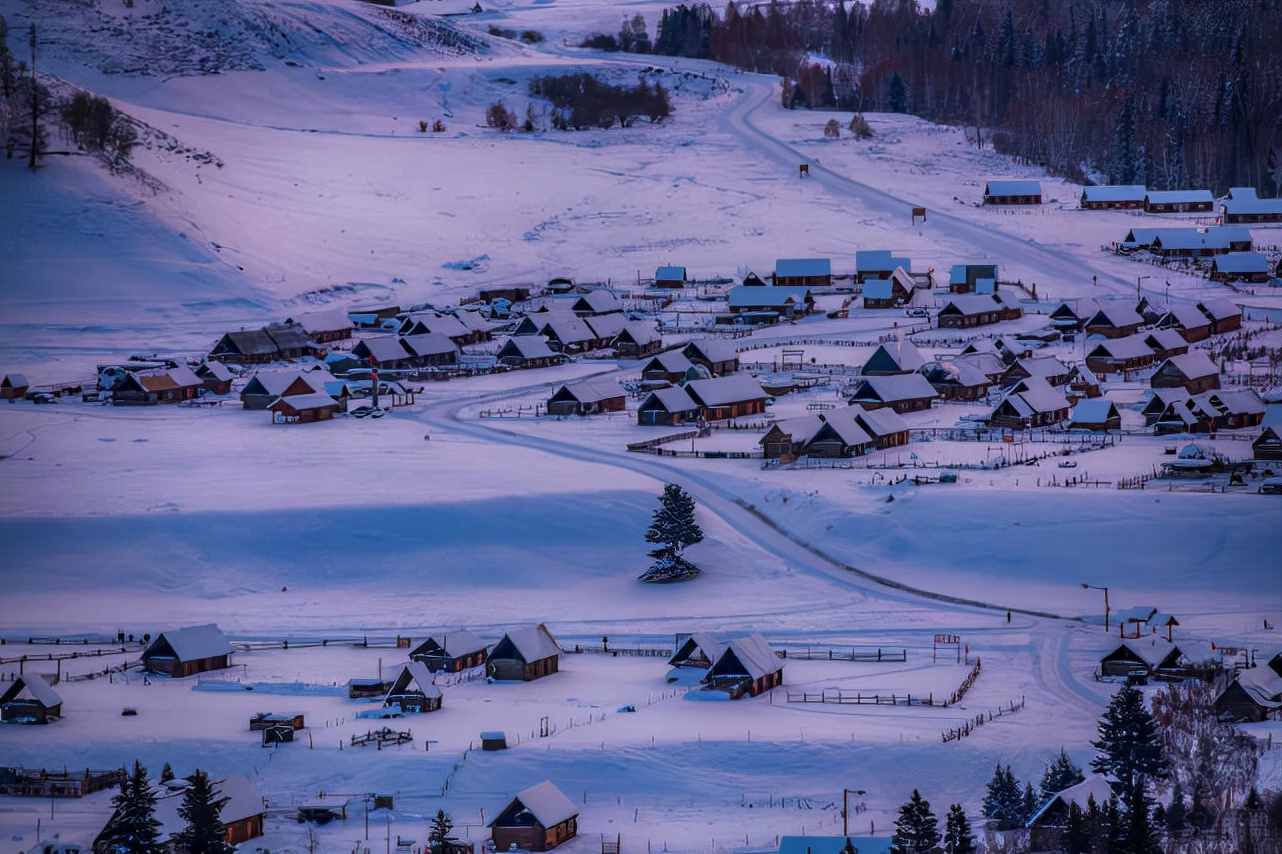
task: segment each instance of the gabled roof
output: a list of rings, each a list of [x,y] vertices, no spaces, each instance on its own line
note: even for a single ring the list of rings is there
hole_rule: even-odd
[[[915,371],[927,362],[913,342],[902,337],[895,341],[880,344],[864,365],[864,370],[882,370],[888,367],[906,372]]]
[[[625,321],[622,328],[617,335],[617,341],[626,339],[639,346],[643,346],[663,339],[657,329],[642,323],[631,321]]]
[[[274,411],[286,407],[299,411],[316,410],[331,408],[337,409],[338,404],[328,392],[311,392],[313,393],[284,396],[278,398],[269,404],[268,409]]]
[[[1201,329],[1210,325],[1211,320],[1194,306],[1182,305],[1174,305],[1159,320],[1159,324],[1165,326],[1175,326],[1186,329]]]
[[[203,382],[191,369],[185,366],[179,366],[174,368],[143,371],[133,374],[138,384],[147,391],[158,392],[203,386]]]
[[[1021,380],[1015,384],[995,408],[994,412],[1008,406],[1021,417],[1028,417],[1038,414],[1051,413],[1068,409],[1069,405],[1065,396],[1040,378],[1034,377]]]
[[[464,629],[455,629],[435,635],[427,639],[420,645],[420,649],[426,646],[429,640],[434,642],[447,657],[455,657],[486,649],[488,645],[471,631]]]
[[[732,653],[745,669],[751,678],[756,679],[782,669],[783,663],[775,654],[767,641],[759,634],[755,632],[747,636],[731,639],[728,643],[720,658]]]
[[[975,365],[974,357],[952,357],[954,358],[929,363],[920,367],[919,371],[931,384],[954,385],[969,388],[988,386],[993,382],[985,371]],[[998,373],[1004,366],[994,354],[982,354],[998,363]]]
[[[1223,299],[1208,299],[1197,303],[1196,308],[1211,320],[1222,320],[1242,316],[1242,309],[1233,303]]]
[[[405,336],[399,340],[404,350],[411,354],[421,357],[458,353],[458,347],[445,333],[433,332]]]
[[[572,310],[576,312],[587,312],[604,313],[618,311],[623,307],[617,295],[610,291],[603,289],[594,289],[580,296],[572,305]]]
[[[1238,198],[1234,197],[1223,200],[1220,205],[1227,214],[1236,215],[1282,214],[1282,198],[1266,199],[1252,198]]]
[[[1105,325],[1119,328],[1135,325],[1143,325],[1144,319],[1132,306],[1115,303],[1100,304],[1097,309],[1086,321],[1085,326]]]
[[[354,351],[358,348],[368,352],[369,356],[375,361],[381,363],[402,361],[408,359],[410,354],[408,350],[403,346],[399,337],[394,335],[384,335],[360,339],[354,346]]]
[[[401,326],[402,335],[418,331],[419,334],[430,332],[443,335],[450,338],[467,336],[472,331],[458,318],[451,315],[443,315],[433,312],[408,314]]]
[[[748,374],[732,374],[726,376],[707,379],[693,380],[687,383],[685,387],[691,396],[703,406],[712,407],[753,400],[764,399],[767,395],[755,379]]]
[[[1115,339],[1101,339],[1090,342],[1087,353],[1091,356],[1103,356],[1118,359],[1129,359],[1153,356],[1154,350],[1146,341],[1147,335],[1143,332]],[[1183,341],[1182,335],[1179,340]],[[1174,333],[1179,336],[1178,332]]]
[[[1145,197],[1146,204],[1187,204],[1210,203],[1214,200],[1210,190],[1172,190],[1170,191],[1148,191]]]
[[[1090,398],[1079,401],[1074,407],[1069,417],[1070,422],[1089,424],[1103,423],[1120,415],[1114,403],[1106,398]]]
[[[728,297],[728,305],[731,309],[756,307],[783,308],[792,305],[802,305],[809,290],[804,287],[769,286],[764,287],[741,285],[731,288]]]
[[[220,821],[227,824],[265,813],[262,797],[256,792],[251,782],[243,776],[235,775],[219,780],[211,780],[211,788],[218,797],[225,800],[220,812]],[[159,833],[163,841],[187,828],[187,822],[178,814],[183,802],[183,792],[180,788],[169,795],[157,799],[154,818],[160,822]]]
[[[197,370],[197,375],[207,375],[211,378],[218,381],[228,381],[233,379],[235,375],[221,362],[216,360],[204,362]]]
[[[711,363],[734,361],[738,359],[738,351],[736,345],[731,341],[714,338],[704,338],[690,341],[682,350],[688,357],[695,358],[701,357]]]
[[[1155,329],[1136,334],[1145,344],[1156,350],[1169,350],[1187,348],[1188,343],[1177,329],[1167,327]]]
[[[517,629],[509,630],[500,641],[508,640],[522,659],[527,662],[531,662],[554,656],[558,656],[562,650],[543,624],[528,626]]]
[[[985,186],[985,196],[1018,196],[1041,195],[1042,191],[1040,183],[1035,180],[989,180]]]
[[[553,827],[578,815],[579,811],[576,805],[567,797],[550,781],[544,781],[519,792],[504,810],[500,811],[488,826],[493,827],[508,813],[518,805],[531,814],[539,824],[545,828]]]
[[[683,386],[672,386],[667,388],[657,389],[649,394],[638,408],[642,410],[652,410],[658,408],[670,413],[689,412],[699,410],[699,405],[691,396]],[[655,407],[651,402],[659,404]]]
[[[668,661],[669,666],[676,666],[692,657],[696,650],[701,652],[710,664],[715,662],[724,651],[726,644],[711,633],[697,632],[692,634],[675,651]]]
[[[1247,387],[1212,390],[1195,396],[1192,400],[1192,406],[1212,417],[1228,415],[1263,415],[1267,410],[1263,401],[1255,389]]]
[[[1218,272],[1225,273],[1254,274],[1269,272],[1269,261],[1267,257],[1260,253],[1252,251],[1244,252],[1231,252],[1218,256],[1212,260],[1212,265]]]
[[[334,377],[326,371],[301,372],[297,371],[258,372],[252,376],[241,394],[264,394],[274,396],[280,396],[299,380],[314,391],[323,391],[325,383],[335,381]]]
[[[671,373],[683,373],[694,365],[681,350],[667,350],[657,354],[646,364],[645,369],[651,369],[651,366],[656,366],[666,372]]]
[[[996,297],[996,294],[987,295],[983,294],[957,294],[949,297],[940,312],[946,312],[951,308],[964,316],[976,315],[999,310],[1004,306]]]
[[[1219,374],[1219,367],[1201,350],[1169,357],[1158,369],[1159,373],[1164,371],[1168,365],[1190,380],[1198,379]]]
[[[8,373],[0,381],[0,385],[9,388],[29,387],[29,383],[25,375],[18,373]]]
[[[911,271],[911,259],[894,257],[891,250],[856,250],[856,273],[882,272],[889,273],[901,266],[906,271]]]
[[[282,351],[310,348],[314,343],[307,331],[298,326],[277,323],[273,323],[263,329],[275,343],[278,349]]]
[[[1240,688],[1250,696],[1253,701],[1262,707],[1271,709],[1282,707],[1282,676],[1266,665],[1240,671],[1235,680]]]
[[[278,354],[279,350],[277,345],[264,329],[244,330],[226,333],[215,347],[215,352],[231,352],[244,356],[266,356]]]
[[[850,407],[858,424],[876,439],[908,430],[907,424],[897,412],[889,408],[881,408],[874,410],[867,410],[857,404]]]
[[[1142,201],[1147,193],[1145,185],[1108,185],[1106,186],[1092,186],[1083,188],[1083,198],[1089,202]]]
[[[827,258],[794,258],[790,259],[777,259],[775,263],[775,277],[808,277],[827,276],[831,275],[831,261]]]
[[[1094,775],[1080,783],[1065,789],[1057,793],[1028,819],[1027,826],[1034,826],[1041,816],[1058,802],[1066,807],[1075,804],[1084,811],[1092,799],[1101,808],[1114,795],[1107,779],[1099,775]]]
[[[773,430],[777,430],[792,437],[792,441],[796,444],[806,444],[813,438],[820,428],[824,426],[825,420],[816,415],[807,415],[778,421],[773,424],[771,429],[757,443],[764,446],[767,438]]]
[[[569,398],[581,403],[594,403],[626,396],[625,390],[616,382],[608,378],[592,378],[578,382],[563,385],[553,394],[553,398]]]
[[[837,409],[826,412],[818,417],[823,425],[810,438],[811,442],[823,431],[825,426],[833,432],[846,446],[856,447],[873,443],[873,437],[860,426],[856,419],[855,407],[848,407],[844,409]]]
[[[938,393],[925,377],[918,373],[864,377],[851,395],[851,399],[856,401],[871,399],[887,403],[938,397]]]
[[[402,694],[412,690],[416,690],[433,699],[442,697],[442,691],[432,683],[433,678],[431,673],[423,662],[416,660],[412,660],[402,665],[400,672],[394,681],[387,695],[388,700],[394,695]]]
[[[1058,318],[1069,317],[1080,320],[1089,317],[1100,307],[1092,300],[1080,300],[1075,307],[1066,302],[1062,302],[1048,315],[1052,318]]]
[[[507,340],[498,353],[498,357],[508,357],[514,354],[525,359],[532,359],[554,357],[559,355],[551,350],[547,343],[540,335],[514,335]]]
[[[330,309],[303,313],[287,319],[286,323],[295,323],[310,335],[321,333],[349,330],[353,328],[353,324],[347,312],[341,309]]]
[[[0,702],[9,702],[26,694],[49,710],[61,704],[63,700],[42,674],[34,673],[25,673],[16,677],[15,681],[0,693]]]
[[[1072,373],[1072,368],[1061,361],[1053,355],[1043,355],[1018,358],[1012,367],[1018,367],[1022,369],[1030,376],[1046,378],[1068,374]]]
[[[592,316],[583,318],[584,322],[592,332],[597,339],[614,339],[623,329],[627,321],[624,315],[618,312]]]
[[[225,636],[215,623],[186,627],[163,632],[150,646],[144,654],[145,659],[163,642],[167,642],[179,661],[185,662],[228,655],[233,651]],[[334,403],[327,398],[329,404]]]
[[[682,266],[663,265],[656,268],[655,279],[661,281],[680,281],[684,282],[686,279],[686,268]]]
[[[540,333],[556,340],[565,345],[586,343],[595,340],[596,336],[584,320],[573,315],[559,314],[554,312],[546,315],[547,319],[541,324]]]

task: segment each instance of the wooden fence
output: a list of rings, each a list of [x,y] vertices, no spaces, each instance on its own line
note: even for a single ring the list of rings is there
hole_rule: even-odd
[[[854,693],[835,688],[826,688],[816,693],[787,691],[787,703],[803,703],[873,705],[934,706],[933,692],[924,697],[907,694],[901,695],[893,694],[887,695]]]
[[[864,662],[889,662],[902,663],[906,662],[906,649],[902,649],[898,652],[888,651],[882,649],[858,651],[853,648],[848,650],[818,649],[806,647],[804,649],[790,650],[786,648],[777,651],[781,658],[790,658],[798,660],[822,660]]]
[[[1021,696],[1018,701],[1011,700],[1006,706],[999,707],[996,711],[981,712],[958,727],[943,731],[940,736],[943,742],[957,741],[970,735],[974,730],[997,717],[1013,713],[1025,707],[1025,697]]]

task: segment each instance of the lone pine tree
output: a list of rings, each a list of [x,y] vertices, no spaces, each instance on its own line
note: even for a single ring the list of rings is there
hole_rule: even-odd
[[[186,823],[184,828],[176,835],[175,848],[184,854],[231,854],[235,847],[227,842],[225,826],[221,820],[221,812],[226,800],[215,791],[207,773],[197,769],[191,776],[185,778],[189,784],[183,795],[183,800],[178,809],[178,814]]]
[[[654,511],[651,524],[645,535],[645,541],[658,546],[649,553],[655,560],[649,570],[640,577],[646,581],[668,581],[681,580],[697,575],[700,570],[683,557],[684,549],[703,540],[703,533],[695,519],[695,503],[692,497],[677,484],[667,482],[659,499],[660,507]]]
[[[148,780],[146,769],[136,760],[132,771],[122,780],[119,792],[112,799],[114,812],[102,834],[102,847],[111,854],[165,854],[167,847],[160,842],[158,829],[161,823],[154,817],[156,798]]]

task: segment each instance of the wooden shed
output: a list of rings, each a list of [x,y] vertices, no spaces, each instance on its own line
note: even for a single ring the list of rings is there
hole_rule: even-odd
[[[487,664],[489,675],[496,679],[529,681],[558,672],[561,648],[543,623],[507,632],[491,651]]]
[[[142,663],[146,671],[178,678],[229,667],[232,650],[224,634],[214,623],[167,631],[156,638],[142,655]]]
[[[318,392],[279,397],[267,407],[272,412],[272,424],[310,423],[332,419],[339,408],[339,404],[330,395]]]
[[[578,807],[549,780],[520,791],[496,816],[489,824],[495,849],[501,852],[513,847],[534,852],[548,851],[577,835]]]
[[[23,374],[8,373],[0,381],[0,399],[6,399],[11,400],[24,398],[30,386],[28,379]]]
[[[223,363],[216,361],[206,361],[194,371],[195,375],[201,380],[206,391],[212,394],[225,395],[230,393],[234,376],[230,370]]]
[[[62,699],[45,678],[40,674],[26,673],[18,676],[0,696],[0,720],[11,723],[26,723],[45,724],[62,716]]]
[[[485,664],[487,657],[487,644],[470,631],[459,629],[439,634],[439,641],[436,636],[430,636],[409,653],[409,657],[413,660],[421,661],[433,672],[458,672]]]
[[[703,683],[708,688],[727,691],[734,700],[745,695],[756,696],[782,684],[783,663],[761,634],[754,634],[729,640],[706,674]]]

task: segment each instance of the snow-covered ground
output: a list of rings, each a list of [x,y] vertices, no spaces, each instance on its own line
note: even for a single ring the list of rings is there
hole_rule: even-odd
[[[961,470],[957,485],[885,485],[903,473],[865,467],[890,461],[977,466],[1046,449],[936,440],[874,455],[853,469],[764,470],[758,461],[630,455],[624,445],[660,434],[628,413],[597,419],[479,417],[544,401],[555,385],[593,372],[635,376],[637,365],[581,363],[436,385],[388,417],[285,428],[237,407],[121,409],[74,403],[0,405],[0,658],[55,649],[19,643],[29,636],[135,634],[214,620],[234,638],[390,638],[467,625],[492,643],[510,626],[544,621],[564,645],[670,646],[674,632],[756,630],[786,647],[907,650],[904,665],[788,660],[784,688],[750,701],[707,703],[674,694],[661,659],[567,654],[560,674],[528,684],[446,684],[442,711],[394,722],[415,739],[384,752],[337,745],[381,723],[353,717],[365,704],[334,694],[333,685],[397,667],[405,651],[333,646],[236,654],[232,672],[196,681],[64,681],[65,719],[47,728],[0,727],[3,762],[33,767],[112,767],[132,761],[250,776],[274,807],[317,801],[319,792],[396,793],[396,809],[372,814],[367,838],[357,796],[350,821],[318,829],[319,851],[380,850],[391,834],[424,841],[429,817],[443,807],[471,839],[516,790],[548,777],[582,807],[578,853],[619,832],[626,850],[719,851],[771,845],[779,834],[839,832],[842,789],[866,790],[855,830],[885,833],[911,789],[976,814],[994,761],[1035,782],[1061,746],[1083,766],[1110,687],[1091,678],[1108,637],[1099,586],[1108,585],[1113,609],[1150,604],[1179,617],[1176,642],[1195,659],[1217,644],[1271,651],[1282,612],[1282,528],[1276,499],[1251,494],[1047,486],[1068,473],[1054,464]],[[654,62],[675,99],[671,121],[622,130],[501,135],[484,127],[484,109],[498,98],[523,115],[527,80],[547,71],[590,68],[628,80],[655,58],[585,52],[570,46],[638,11],[654,26],[661,3],[517,2],[446,21],[486,48],[467,53],[354,0],[180,4],[138,3],[0,2],[12,33],[40,23],[43,71],[109,96],[122,109],[178,141],[137,150],[134,162],[159,184],[107,174],[85,157],[51,157],[37,175],[0,160],[0,371],[22,371],[38,384],[77,380],[131,353],[204,353],[221,333],[325,305],[452,303],[481,287],[566,276],[626,285],[670,262],[701,278],[770,272],[776,258],[824,255],[849,274],[856,249],[893,248],[923,270],[986,258],[1051,299],[1145,294],[1179,302],[1225,295],[1246,306],[1282,307],[1276,292],[1243,293],[1099,252],[1099,247],[1162,218],[1074,210],[1078,188],[1042,175],[1048,205],[1013,214],[975,207],[987,178],[1035,176],[950,130],[902,116],[870,115],[873,141],[824,140],[825,115],[782,111],[773,80],[687,60]],[[690,584],[643,586],[644,532],[664,480],[680,481],[696,498],[707,539],[689,552],[706,572]],[[907,321],[887,311],[845,321],[818,318],[753,336],[777,342],[745,357],[769,365],[789,339],[856,339],[868,347],[801,344],[817,364],[862,363],[876,338]],[[947,695],[967,669],[931,653],[938,633],[959,635],[984,670],[961,706],[946,709],[787,703],[787,689]],[[87,842],[105,797],[69,804],[4,800],[0,834],[25,850],[41,832]],[[1117,446],[1075,454],[1074,474],[1108,482],[1160,465],[1168,441],[1128,436]],[[253,711],[305,711],[308,739],[266,751],[244,720]],[[261,849],[302,852],[308,831],[288,816],[270,818]],[[718,431],[694,443],[701,450],[752,450],[760,431]],[[946,744],[940,732],[1025,698],[1026,706]],[[907,418],[914,427],[949,426],[976,406],[948,405]],[[771,416],[791,417],[835,392],[780,397]],[[502,754],[467,750],[490,728],[521,742]],[[486,34],[489,25],[544,33],[531,47]],[[1261,785],[1282,786],[1277,749],[1262,759]],[[1211,446],[1240,458],[1248,443],[1221,435]],[[439,3],[421,2],[398,11],[429,18]],[[1139,400],[1134,382],[1109,389],[1120,400]],[[1279,229],[1259,228],[1257,243],[1281,244]],[[416,124],[440,118],[447,132],[420,134]],[[77,676],[100,665],[71,660],[63,672]],[[923,205],[929,220],[910,227],[909,207]],[[223,27],[224,42],[192,38]]]

